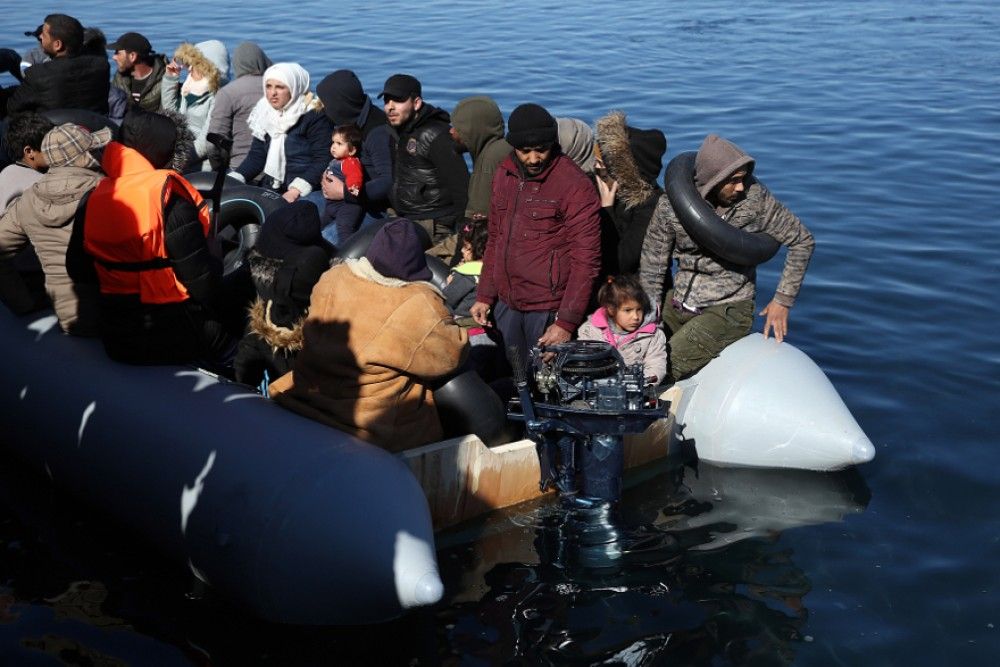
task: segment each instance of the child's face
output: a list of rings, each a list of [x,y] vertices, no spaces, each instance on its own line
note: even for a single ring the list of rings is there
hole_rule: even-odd
[[[643,321],[644,313],[642,306],[637,301],[629,299],[620,304],[618,308],[613,310],[609,309],[609,313],[613,318],[616,325],[625,332],[632,332],[639,328]]]
[[[334,159],[342,159],[355,155],[355,148],[345,141],[343,135],[335,132],[332,137],[332,142],[330,151],[331,155]]]
[[[463,261],[468,262],[473,261],[473,250],[472,246],[470,242],[467,241],[463,243],[462,250],[462,257]]]

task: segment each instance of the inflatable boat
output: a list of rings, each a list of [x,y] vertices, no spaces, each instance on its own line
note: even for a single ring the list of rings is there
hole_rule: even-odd
[[[488,447],[474,434],[426,446],[398,456],[283,409],[248,389],[192,367],[131,367],[108,360],[99,341],[64,336],[51,313],[16,316],[0,306],[0,339],[11,354],[0,380],[0,442],[13,455],[148,540],[200,578],[262,619],[284,623],[338,625],[377,622],[438,601],[444,592],[436,565],[434,531],[495,510],[539,497],[539,465],[533,441],[524,440]],[[874,449],[821,371],[796,348],[754,335],[736,343],[694,377],[665,391],[671,414],[626,441],[626,467],[636,467],[691,444],[702,459],[729,465],[833,470],[872,460]]]

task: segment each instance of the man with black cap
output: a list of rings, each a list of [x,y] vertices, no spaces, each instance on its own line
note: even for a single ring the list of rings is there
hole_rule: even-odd
[[[110,69],[106,58],[87,54],[79,54],[84,41],[84,28],[76,18],[62,14],[51,14],[46,16],[38,36],[42,49],[52,60],[33,65],[25,71],[23,81],[13,93],[7,103],[8,114],[23,111],[44,111],[56,109],[84,109],[107,115]]]
[[[394,74],[387,79],[380,96],[384,101],[384,108],[389,123],[396,133],[394,176],[391,201],[397,213],[416,222],[425,228],[435,242],[443,240],[455,232],[457,222],[463,219],[467,203],[469,175],[467,166],[450,134],[450,117],[448,113],[423,101],[421,83],[409,74]]]
[[[114,360],[135,364],[205,363],[219,370],[232,359],[241,328],[224,316],[224,307],[239,307],[228,303],[223,293],[222,262],[211,253],[207,242],[210,226],[209,210],[196,189],[175,170],[183,163],[194,138],[181,116],[153,113],[132,107],[123,121],[119,139],[106,146],[101,165],[108,177],[99,182],[84,205],[74,234],[72,275],[78,281],[97,280],[101,291],[100,330],[106,351]],[[79,247],[93,260],[89,265],[80,259]]]
[[[515,345],[524,360],[531,346],[543,347],[568,341],[586,316],[590,297],[600,266],[600,202],[594,184],[571,159],[561,153],[556,120],[538,104],[522,104],[509,116],[507,141],[515,150],[501,162],[494,177],[489,214],[489,237],[472,317],[486,327],[490,311],[507,348]]]
[[[443,433],[433,398],[431,382],[455,372],[469,353],[468,333],[454,322],[439,289],[430,282],[432,277],[414,225],[404,218],[389,220],[377,231],[363,258],[346,260],[324,273],[312,292],[308,316],[303,327],[303,346],[294,363],[294,370],[270,384],[271,396],[285,407],[396,452],[439,440]]]
[[[137,105],[148,111],[159,111],[161,107],[161,82],[166,69],[167,59],[162,55],[154,52],[148,39],[138,32],[126,32],[106,48],[113,52],[112,57],[118,67],[111,84],[124,91],[129,97],[133,105]]]

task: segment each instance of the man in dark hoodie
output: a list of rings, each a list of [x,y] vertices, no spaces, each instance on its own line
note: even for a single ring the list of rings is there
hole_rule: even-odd
[[[473,96],[461,100],[456,106],[451,116],[452,125],[451,136],[460,150],[469,152],[473,163],[472,173],[469,180],[468,199],[465,216],[474,220],[485,220],[489,212],[490,199],[493,177],[500,162],[512,152],[512,147],[504,138],[505,130],[504,121],[498,105],[492,98],[485,96]]]
[[[395,74],[388,78],[380,95],[388,121],[397,134],[396,141],[392,203],[399,215],[410,219],[424,227],[435,242],[441,241],[456,231],[457,222],[464,216],[468,194],[469,175],[467,166],[449,133],[450,118],[448,113],[422,101],[422,84],[415,78],[406,74]]]
[[[84,109],[107,115],[108,107],[110,69],[106,57],[91,55],[79,55],[84,41],[84,28],[77,19],[63,14],[50,14],[45,18],[39,38],[41,47],[52,60],[31,66],[26,70],[23,81],[12,94],[7,104],[8,113],[23,111],[44,111],[63,108]]]
[[[258,45],[252,42],[243,42],[234,50],[231,63],[235,79],[221,88],[216,94],[208,131],[230,139],[234,142],[230,152],[230,165],[240,165],[249,152],[253,137],[247,122],[250,113],[263,95],[263,74],[273,63]],[[221,157],[218,150],[213,144],[208,147],[209,160],[214,170],[218,170],[223,167]]]
[[[334,126],[355,125],[361,130],[362,145],[359,157],[364,170],[365,178],[360,195],[355,197],[344,186],[344,182],[325,171],[321,183],[322,192],[312,193],[307,198],[319,207],[326,205],[324,199],[345,201],[352,204],[360,204],[365,213],[367,219],[382,219],[389,207],[393,183],[393,134],[384,111],[372,103],[371,99],[366,95],[356,74],[350,70],[338,70],[325,77],[316,87],[317,95],[323,103],[325,113]]]
[[[220,369],[232,359],[240,332],[230,323],[228,330],[222,315],[227,304],[223,292],[221,261],[211,253],[207,241],[210,225],[208,208],[196,189],[175,170],[184,163],[193,138],[181,116],[146,112],[136,106],[128,112],[121,127],[120,140],[111,142],[105,149],[101,165],[108,177],[97,184],[77,218],[71,250],[71,274],[77,282],[98,282],[100,289],[100,330],[105,349],[113,360],[136,364],[204,363]]]
[[[676,380],[693,374],[721,352],[725,347],[749,333],[753,322],[756,274],[756,266],[740,266],[719,258],[698,246],[685,231],[666,196],[660,199],[649,226],[641,254],[640,277],[644,288],[655,304],[663,297],[663,320],[669,335],[670,359],[668,373]],[[772,329],[779,343],[787,333],[788,315],[801,286],[814,246],[813,237],[803,224],[752,176],[755,161],[739,147],[714,134],[706,137],[697,154],[694,179],[699,193],[727,223],[750,232],[764,232],[789,248],[784,267],[774,298],[759,314],[765,316],[764,335],[768,337]],[[663,295],[663,286],[673,257],[679,262],[673,288]]]

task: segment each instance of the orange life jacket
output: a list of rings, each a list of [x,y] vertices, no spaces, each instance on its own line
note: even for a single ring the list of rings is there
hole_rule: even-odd
[[[90,195],[86,205],[84,233],[84,248],[94,258],[102,294],[138,294],[142,303],[155,304],[176,303],[189,299],[188,291],[175,275],[166,252],[164,227],[165,207],[173,194],[179,195],[196,206],[203,233],[208,236],[210,224],[208,207],[196,189],[185,179],[173,171],[154,168],[139,152],[116,142],[110,142],[105,149],[101,165],[108,177],[100,181]]]

